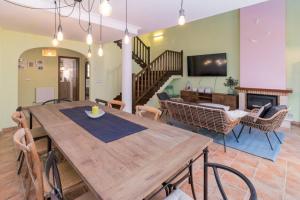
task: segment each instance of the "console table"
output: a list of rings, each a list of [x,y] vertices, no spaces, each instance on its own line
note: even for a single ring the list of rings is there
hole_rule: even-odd
[[[202,103],[213,103],[220,104],[228,106],[230,106],[230,109],[233,110],[238,109],[239,105],[238,99],[239,101],[238,95],[231,95],[220,93],[201,93],[194,91],[190,91],[182,90],[181,93],[181,97],[185,102]]]

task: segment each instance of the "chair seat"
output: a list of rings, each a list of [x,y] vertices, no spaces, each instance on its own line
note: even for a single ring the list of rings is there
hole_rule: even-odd
[[[70,164],[65,161],[60,163],[57,165],[60,175],[63,193],[65,193],[70,189],[75,186],[80,184],[82,181],[78,174],[75,171],[71,166]],[[52,190],[52,188],[47,180],[47,178],[45,172],[43,172],[43,177],[44,195],[45,197],[49,197],[50,193]]]
[[[79,176],[68,162],[65,161],[58,164],[58,168],[60,175],[62,187],[62,189],[64,192],[74,186],[78,184],[82,183],[82,181],[80,177]]]
[[[164,199],[165,200],[193,200],[192,198],[181,190],[179,189],[177,189],[173,191],[169,196]]]
[[[42,156],[47,153],[48,149],[48,143],[47,139],[43,139],[35,141],[36,146],[38,154],[41,156]]]
[[[82,195],[76,198],[75,200],[96,200],[96,198],[94,196],[91,192],[86,192],[88,193],[85,193]]]
[[[39,127],[35,127],[37,128],[34,128],[30,130],[32,134],[33,138],[35,138],[45,136],[47,135],[47,132],[43,129],[45,128]]]

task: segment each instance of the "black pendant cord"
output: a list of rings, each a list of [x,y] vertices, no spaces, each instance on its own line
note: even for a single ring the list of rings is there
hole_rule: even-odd
[[[61,0],[59,0],[58,14],[59,16],[59,27],[61,27],[61,11],[60,8],[61,10],[60,5]]]
[[[183,8],[183,0],[181,0],[181,11]]]
[[[4,2],[17,6],[24,8],[38,10],[46,10],[57,9],[54,7],[32,7],[24,5],[17,3],[7,0],[3,0]],[[64,6],[59,7],[62,8],[72,7],[76,4],[74,3],[72,4],[68,4]]]
[[[100,45],[102,45],[102,14],[100,14],[100,20],[99,31],[100,41]],[[101,0],[100,0],[100,4],[101,2]]]
[[[82,1],[80,4],[83,10],[89,13],[90,12],[91,12],[93,7],[94,7],[95,0],[93,0],[93,1],[91,5],[93,6],[90,6],[92,7],[88,6],[87,10],[82,3]]]
[[[78,9],[78,17],[79,15],[78,19],[79,25],[81,29],[85,32],[88,32],[88,28],[90,27],[85,28],[81,23],[81,7],[79,4]],[[82,4],[81,2],[80,4]]]
[[[127,21],[128,17],[127,11],[128,13],[128,1],[126,0],[126,25],[125,34],[129,33],[128,32],[127,22],[128,23]]]
[[[54,36],[57,37],[56,35],[57,31],[57,3],[58,2],[54,1],[55,5],[55,23],[54,32]]]
[[[91,33],[92,30],[90,16],[91,13],[90,0],[88,0],[88,8],[90,11],[88,13],[88,21],[89,19],[88,24],[88,33]]]

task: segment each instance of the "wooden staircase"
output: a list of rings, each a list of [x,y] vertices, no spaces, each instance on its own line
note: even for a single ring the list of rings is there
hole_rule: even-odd
[[[136,37],[133,38],[133,45],[132,54],[132,58],[140,67],[144,68],[148,66],[150,62],[150,47],[145,44],[140,38],[136,36]],[[118,41],[114,41],[121,49],[122,47],[122,40],[116,40]]]
[[[133,60],[143,68],[140,72],[136,74],[132,74],[132,81],[133,111],[136,105],[145,105],[148,101],[159,89],[172,75],[183,75],[183,51],[178,52],[170,50],[166,50],[151,62],[150,61],[150,47],[146,46],[139,37],[134,37],[133,42],[133,49],[132,56]],[[119,40],[114,42],[122,49],[122,41]],[[115,99],[121,100],[122,94],[120,93]]]

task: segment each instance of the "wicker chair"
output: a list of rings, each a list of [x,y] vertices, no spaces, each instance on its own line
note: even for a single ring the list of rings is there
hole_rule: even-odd
[[[197,105],[190,104],[179,102],[170,101],[166,101],[166,105],[169,114],[171,118],[182,123],[196,127],[202,128],[222,134],[223,134],[224,150],[226,153],[226,142],[225,138],[227,134],[228,134],[232,131],[235,137],[238,143],[238,138],[235,133],[233,129],[240,123],[240,119],[233,120],[229,118],[225,111],[221,109],[217,109],[205,107]]]
[[[259,109],[253,109],[250,114],[246,116],[241,119],[242,128],[238,136],[238,138],[240,137],[242,132],[243,132],[244,127],[246,126],[250,127],[249,132],[250,134],[251,128],[255,128],[263,132],[266,136],[270,145],[270,146],[273,151],[273,147],[270,141],[269,136],[268,134],[273,132],[280,143],[282,143],[276,132],[276,130],[280,127],[284,120],[287,115],[288,111],[289,110],[285,109],[279,111],[275,114],[272,117],[268,118],[255,117],[255,113],[257,113]]]

